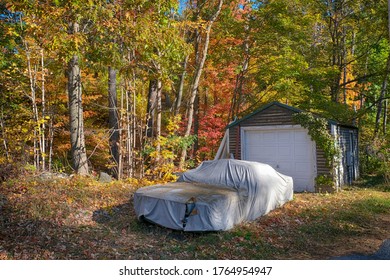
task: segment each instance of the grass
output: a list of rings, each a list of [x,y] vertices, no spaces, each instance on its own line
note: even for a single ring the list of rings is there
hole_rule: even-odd
[[[93,179],[75,177],[68,179],[53,178],[47,179],[31,176],[25,177],[2,183],[0,187],[0,259],[327,259],[332,257],[355,252],[370,254],[377,250],[383,240],[390,237],[390,194],[388,186],[370,181],[361,181],[355,186],[334,194],[317,194],[307,193],[295,194],[294,200],[254,221],[241,224],[227,232],[191,233],[174,231],[147,223],[141,222],[136,219],[132,203],[132,195],[137,188],[133,183],[116,182],[103,184]]]

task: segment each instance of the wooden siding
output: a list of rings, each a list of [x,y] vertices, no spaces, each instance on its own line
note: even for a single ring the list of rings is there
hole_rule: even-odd
[[[358,162],[358,130],[349,127],[339,126],[337,128],[338,140],[338,144],[342,153],[341,160],[339,164],[339,180],[341,185],[350,184],[359,177]]]
[[[297,124],[293,120],[293,114],[295,113],[290,110],[277,106],[272,106],[267,109],[256,114],[240,123],[241,127],[258,126],[264,126],[285,125],[290,125]]]
[[[321,149],[316,145],[316,150],[317,150],[316,154],[317,158],[316,160],[317,170],[317,175],[330,175],[331,173],[331,171],[326,161],[325,154],[323,150]]]
[[[241,148],[240,129],[240,125],[236,125],[238,126],[231,127],[229,130],[229,152],[232,158],[233,157],[235,159],[241,159]]]

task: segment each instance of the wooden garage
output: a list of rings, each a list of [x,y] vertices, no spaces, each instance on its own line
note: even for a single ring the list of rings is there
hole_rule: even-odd
[[[294,181],[294,190],[299,193],[304,191],[313,192],[318,190],[318,178],[322,177],[331,179],[334,188],[338,189],[347,184],[350,184],[359,177],[358,166],[358,129],[353,126],[341,124],[331,120],[327,121],[328,130],[340,152],[335,164],[331,166],[327,163],[324,151],[312,140],[308,130],[298,123],[293,116],[304,111],[278,102],[273,102],[262,107],[250,114],[228,125],[225,137],[217,154],[216,158],[226,157],[267,163],[281,173],[291,176]]]

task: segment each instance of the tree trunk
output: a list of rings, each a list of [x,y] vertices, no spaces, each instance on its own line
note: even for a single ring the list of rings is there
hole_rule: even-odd
[[[41,148],[42,166],[42,170],[45,171],[46,169],[46,112],[45,83],[45,77],[44,56],[44,52],[42,48],[41,50],[41,72],[42,70],[41,77],[42,81],[41,82],[41,93],[42,111],[42,128],[40,137],[41,141],[41,145],[40,143]]]
[[[250,22],[250,14],[248,14],[246,18],[247,24],[244,25],[244,29],[245,35],[244,40],[242,45],[243,51],[243,56],[242,67],[239,73],[237,74],[236,79],[235,86],[231,103],[230,110],[228,116],[228,122],[234,119],[234,117],[238,116],[243,93],[243,88],[245,81],[245,77],[248,70],[250,58],[250,37],[249,35],[251,30],[250,29],[249,20]],[[252,1],[246,0],[243,6],[244,11],[247,5]]]
[[[132,108],[133,106],[131,96],[131,92],[126,89],[125,95],[126,101],[126,174],[128,178],[132,176],[133,172],[132,159],[133,161],[133,148],[132,143],[133,139],[132,128]]]
[[[48,160],[48,164],[49,172],[51,172],[52,168],[53,147],[54,139],[54,132],[53,119],[53,115],[51,112],[50,115],[49,126],[48,131],[49,137],[48,142],[49,142],[48,146],[49,151]]]
[[[124,122],[125,116],[124,118],[123,112],[125,111],[124,104],[124,89],[122,85],[121,87],[120,102],[120,108],[119,127],[119,131],[120,135],[119,138],[118,153],[119,157],[118,162],[118,180],[122,179],[124,175],[124,152],[125,148],[124,146],[125,132],[124,126],[125,128],[125,120]]]
[[[191,131],[194,114],[194,105],[195,99],[198,93],[198,89],[201,75],[202,75],[204,65],[206,60],[208,49],[210,38],[211,29],[213,24],[221,11],[223,3],[223,0],[219,0],[217,9],[211,18],[207,25],[205,32],[205,40],[201,56],[199,63],[196,67],[196,72],[195,70],[194,79],[191,88],[188,113],[188,121],[186,129],[184,136],[187,137],[190,135]],[[182,151],[180,161],[180,168],[183,169],[185,160],[187,155],[187,149],[184,148]]]
[[[236,81],[231,108],[228,119],[229,122],[234,119],[234,117],[238,116],[239,112],[239,110],[242,98],[244,82],[245,82],[245,76],[248,70],[250,57],[249,46],[249,40],[248,35],[243,44],[244,53],[244,57],[242,65],[240,72],[236,77]],[[246,26],[244,31],[248,32],[250,26]]]
[[[346,31],[345,27],[343,27],[342,46],[342,56],[341,58],[343,78],[342,77],[343,85],[343,104],[347,105],[347,93],[348,95],[347,88],[347,55],[346,36]]]
[[[108,80],[108,91],[109,113],[109,124],[110,136],[109,140],[110,152],[115,165],[113,169],[114,177],[118,178],[119,149],[119,119],[117,107],[117,90],[116,85],[117,70],[109,67],[108,72],[109,75]]]
[[[387,62],[384,76],[382,85],[379,99],[377,105],[377,112],[376,116],[375,125],[374,135],[376,138],[379,134],[380,125],[384,101],[386,92],[387,92],[388,80],[390,72],[390,55],[389,53],[387,60]],[[390,0],[388,0],[388,24],[389,38],[387,39],[390,39]],[[383,123],[383,129],[384,127],[385,120]],[[383,131],[385,134],[385,129]]]
[[[175,116],[179,114],[179,112],[181,105],[183,93],[185,79],[186,73],[187,64],[188,64],[189,55],[187,55],[184,60],[183,65],[183,71],[180,77],[180,82],[175,104],[175,108],[174,113]]]
[[[161,130],[162,112],[162,85],[161,80],[158,80],[157,82],[157,86],[156,107],[157,114],[156,119],[156,134],[157,144],[156,148],[157,154],[156,163],[158,164],[160,161],[161,144],[160,143]]]
[[[29,79],[30,85],[30,89],[31,93],[30,93],[29,97],[32,103],[32,108],[34,123],[33,141],[34,157],[34,165],[37,170],[40,170],[40,166],[41,144],[40,137],[41,133],[40,129],[41,127],[39,123],[40,118],[39,115],[37,103],[36,92],[37,84],[36,86],[37,80],[37,69],[31,65],[31,58],[29,46],[27,42],[24,42],[24,44],[26,51],[27,68]]]
[[[386,99],[384,100],[383,117],[383,135],[386,136],[387,134],[387,114],[388,100]]]
[[[340,97],[341,83],[344,67],[344,44],[343,46],[344,41],[343,36],[344,38],[343,25],[342,27],[343,22],[344,8],[344,2],[339,0],[335,1],[328,1],[327,3],[328,9],[327,13],[329,18],[328,29],[331,37],[332,51],[331,62],[331,66],[337,68],[338,70],[333,76],[330,82],[330,92],[332,101],[338,103],[340,102]]]
[[[7,141],[5,129],[4,120],[3,106],[1,106],[0,119],[0,125],[1,133],[3,140],[3,142],[4,150],[7,161],[10,159],[8,150],[8,146]]]
[[[86,154],[83,117],[82,98],[81,73],[79,65],[79,57],[74,54],[68,64],[68,93],[69,109],[70,129],[71,151],[72,161],[73,167],[76,173],[82,175],[86,175],[89,173],[88,162]],[[77,33],[79,28],[77,22],[70,25],[72,34]]]
[[[147,131],[146,135],[149,139],[150,138],[154,136],[153,130],[154,132],[154,123],[156,107],[157,94],[158,90],[158,81],[156,80],[150,80],[149,85],[148,97],[147,110],[147,121],[146,119],[147,127]]]
[[[390,73],[390,53],[387,59],[387,63],[384,76],[380,94],[377,104],[377,111],[375,125],[375,137],[377,137],[379,133],[380,126],[382,113],[384,100],[385,98],[385,94],[387,90],[389,73]]]
[[[197,94],[195,99],[194,108],[194,125],[193,123],[194,129],[194,134],[196,137],[194,141],[193,150],[193,155],[195,156],[199,148],[199,140],[198,142],[199,136],[199,98],[200,100],[199,94]]]

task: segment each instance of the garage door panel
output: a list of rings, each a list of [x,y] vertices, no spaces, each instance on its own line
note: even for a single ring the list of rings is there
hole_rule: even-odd
[[[299,148],[295,148],[293,152],[293,156],[296,162],[297,161],[303,162],[308,160],[308,156],[313,153],[312,152],[312,151],[308,149],[310,149],[310,147],[303,147]]]
[[[290,170],[292,170],[294,163],[292,162],[282,162],[277,164],[276,169],[277,171],[283,174],[286,174],[290,172]]]
[[[310,136],[306,133],[294,133],[294,140],[298,142],[302,142],[311,141],[311,140]]]
[[[311,168],[311,164],[308,162],[294,162],[294,170],[297,172],[301,172],[306,174]]]
[[[271,165],[272,162],[276,168],[277,162],[275,161],[275,157],[271,156],[267,156],[263,154],[257,154],[259,155],[253,154],[249,156],[244,159],[251,161],[256,161],[269,164]]]
[[[260,140],[264,142],[265,143],[273,144],[274,143],[277,141],[277,134],[276,134],[272,132],[264,132],[266,133],[262,134]]]
[[[257,133],[252,132],[248,132],[247,135],[246,139],[245,137],[246,145],[254,146],[261,141],[261,136]]]
[[[286,131],[288,132],[278,132],[278,144],[282,146],[285,145],[285,146],[289,146],[292,140],[293,136],[291,131]]]
[[[258,156],[253,156],[246,158],[246,160],[253,161],[255,161],[268,164],[274,168],[277,169],[277,163],[274,159],[274,158]]]
[[[310,191],[311,188],[312,187],[307,186],[307,181],[306,179],[298,178],[294,178],[294,191],[299,192]],[[309,187],[310,189],[308,189]]]
[[[264,159],[268,161],[275,161],[275,158],[273,153],[268,151],[261,151],[260,147],[259,149],[253,150],[255,151],[247,155],[245,159],[250,160],[251,160],[255,159],[260,160]]]
[[[242,143],[246,146],[242,147],[243,155],[243,159],[261,162],[269,164],[281,173],[293,177],[295,191],[314,191],[315,163],[314,143],[310,138],[306,130],[301,128],[279,129],[270,129],[268,126],[266,129],[250,130],[244,131]]]
[[[278,155],[280,159],[291,159],[292,155],[293,157],[293,152],[294,152],[291,148],[290,146],[281,146],[280,148],[279,146],[278,153],[279,151]]]

